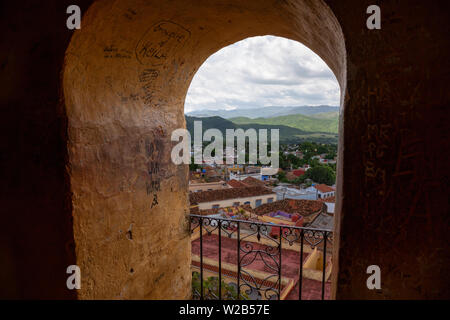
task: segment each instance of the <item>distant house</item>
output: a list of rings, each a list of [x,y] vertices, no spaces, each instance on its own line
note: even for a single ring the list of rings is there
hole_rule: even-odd
[[[234,179],[227,181],[227,185],[231,188],[238,188],[247,187],[247,185],[246,185],[242,182]]]
[[[190,195],[190,206],[197,205],[199,210],[215,209],[236,206],[249,205],[253,208],[260,206],[260,205],[273,202],[276,198],[276,194],[264,187],[255,186],[255,187],[229,188],[225,189],[192,193]]]
[[[227,183],[229,186],[230,187],[235,188],[250,187],[255,186],[259,186],[263,187],[265,186],[264,182],[258,179],[256,179],[250,176],[241,181],[233,179],[228,181]]]
[[[295,154],[298,158],[303,159],[304,157],[303,153],[300,151],[296,151]]]
[[[335,164],[336,162],[336,160],[330,159],[332,160],[328,159],[322,158],[320,159],[320,163],[325,164]]]
[[[261,171],[261,179],[262,181],[266,181],[273,177],[274,176],[278,174],[279,169],[278,168],[266,167],[262,167],[260,173]]]
[[[290,171],[286,172],[286,179],[289,181],[293,181],[297,179],[298,177],[295,175],[294,175],[293,171]]]
[[[207,177],[209,181],[213,181],[215,180],[220,181],[223,175],[218,169],[210,166],[207,166],[203,169],[205,170],[204,174],[206,178]]]
[[[306,172],[306,170],[304,169],[297,169],[292,171],[295,176],[299,177],[305,174]]]
[[[251,174],[260,173],[262,171],[261,167],[257,166],[247,166],[245,169],[245,173],[247,174]]]
[[[189,185],[189,192],[198,192],[216,190],[221,189],[228,188],[227,184],[223,181],[220,181],[216,182],[203,183],[199,182],[190,182]]]
[[[244,166],[241,164],[230,164],[232,165],[227,165],[227,171],[231,174],[229,175],[236,174],[240,174],[244,173]]]
[[[295,169],[297,170],[292,170],[287,172],[286,174],[286,178],[290,181],[293,181],[300,177],[306,173],[306,169]]]
[[[278,186],[272,189],[272,190],[277,193],[277,200],[289,199],[300,200],[302,199],[307,200],[316,200],[317,198],[317,191],[314,189],[300,189],[294,188],[287,186]]]
[[[317,198],[320,199],[327,198],[335,196],[335,189],[325,184],[317,184],[313,186],[317,191]]]
[[[265,185],[263,181],[255,178],[251,176],[246,178],[241,182],[248,186],[265,186]]]
[[[235,174],[230,172],[230,179],[232,179],[236,180],[241,181],[249,177],[252,177],[256,179],[261,180],[261,173],[245,174]]]
[[[267,217],[260,220],[270,221],[274,217],[279,219],[282,212],[292,215],[297,214],[302,217],[302,223],[309,223],[313,221],[320,213],[326,213],[326,206],[323,202],[314,200],[300,200],[284,199],[286,200],[277,201],[269,204],[265,204],[255,209],[254,213],[260,216],[265,216]]]

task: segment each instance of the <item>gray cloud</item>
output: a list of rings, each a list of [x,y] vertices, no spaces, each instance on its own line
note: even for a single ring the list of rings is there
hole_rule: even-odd
[[[321,104],[339,105],[339,86],[334,75],[327,65],[312,51],[298,42],[282,38],[270,36],[249,38],[222,49],[207,59],[195,75],[188,92],[185,105],[185,112],[203,109],[227,109],[272,106],[323,105]]]

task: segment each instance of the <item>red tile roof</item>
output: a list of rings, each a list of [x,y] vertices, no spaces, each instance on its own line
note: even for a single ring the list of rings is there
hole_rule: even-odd
[[[320,201],[325,202],[331,203],[335,203],[335,196],[330,196],[332,197],[322,198],[324,199],[319,199]]]
[[[252,187],[232,188],[215,190],[198,192],[193,193],[189,194],[190,200],[190,205],[206,202],[218,201],[230,199],[251,197],[256,196],[272,194],[276,194],[265,187],[256,187]]]
[[[333,188],[325,184],[318,184],[314,186],[317,190],[323,193],[331,192],[336,191]]]
[[[240,181],[233,179],[227,182],[227,184],[233,188],[247,187],[246,186],[246,185]]]
[[[302,169],[296,169],[298,170],[294,170],[292,171],[295,176],[299,177],[305,174],[306,170]]]
[[[293,181],[297,179],[298,177],[291,171],[290,171],[286,173],[286,177],[288,181]]]
[[[252,177],[248,177],[241,181],[246,185],[249,186],[263,186],[265,185],[263,181],[257,179]]]
[[[315,200],[304,200],[284,199],[286,200],[277,201],[270,203],[264,204],[254,209],[254,212],[259,215],[267,214],[272,212],[281,211],[288,213],[297,213],[303,216],[308,216],[315,213],[326,210],[326,206],[323,202]]]

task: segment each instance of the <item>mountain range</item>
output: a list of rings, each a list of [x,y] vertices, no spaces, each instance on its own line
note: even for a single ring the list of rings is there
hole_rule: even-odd
[[[194,121],[202,121],[202,131],[213,128],[219,129],[225,137],[225,133],[226,129],[236,129],[241,128],[245,130],[252,128],[257,130],[260,129],[267,129],[270,136],[270,129],[279,129],[280,143],[296,143],[306,141],[321,143],[337,143],[337,134],[338,112],[330,112],[328,113],[320,113],[309,116],[305,116],[300,114],[296,114],[288,116],[282,116],[270,118],[257,118],[253,119],[245,117],[226,119],[218,116],[206,117],[194,117],[185,115],[186,121],[186,126],[192,137],[194,130]]]
[[[235,109],[231,110],[199,110],[186,113],[188,116],[199,117],[209,117],[218,116],[227,119],[239,117],[244,117],[252,119],[257,118],[267,118],[291,115],[296,114],[300,114],[308,116],[322,113],[339,112],[339,107],[335,106],[322,105],[320,106],[293,106],[289,107],[277,106],[246,108]]]
[[[338,133],[338,121],[339,113],[337,112],[318,113],[307,116],[302,114],[295,114],[266,118],[261,117],[255,118],[242,117],[230,118],[229,120],[238,125],[252,125],[256,124],[261,125],[268,125],[285,126],[302,130],[308,132],[315,132]]]

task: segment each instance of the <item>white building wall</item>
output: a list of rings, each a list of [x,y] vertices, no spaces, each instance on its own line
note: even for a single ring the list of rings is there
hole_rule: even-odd
[[[249,201],[252,208],[256,208],[256,200],[258,199],[262,199],[261,204],[265,204],[268,203],[268,198],[273,198],[273,201],[276,201],[277,197],[278,196],[274,193],[272,194],[262,195],[250,197],[238,198],[224,200],[209,202],[205,202],[199,203],[199,209],[202,210],[213,209],[211,208],[215,205],[219,205],[219,208],[229,207],[233,206],[235,202],[239,202],[242,206],[245,202]]]
[[[221,182],[203,183],[195,183],[189,184],[189,191],[191,192],[206,191],[211,190],[215,190],[226,189],[230,187],[223,181],[219,181]]]
[[[325,202],[325,203],[327,206],[327,211],[328,213],[332,213],[334,214],[335,203],[333,203]]]
[[[319,196],[321,199],[331,197],[335,195],[335,191],[327,192],[323,193],[319,191],[318,192]]]
[[[262,180],[261,173],[247,174],[243,174],[237,175],[239,174],[230,173],[230,180],[234,180],[241,181],[247,178],[248,177],[252,177],[259,180]]]

